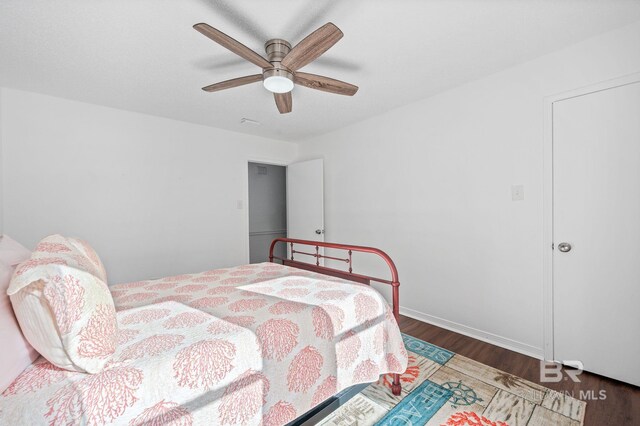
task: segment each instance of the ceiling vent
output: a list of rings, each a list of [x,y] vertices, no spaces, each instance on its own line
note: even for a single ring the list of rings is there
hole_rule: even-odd
[[[242,118],[240,121],[241,124],[247,124],[256,125],[256,126],[261,124],[259,123],[261,122],[247,118]]]

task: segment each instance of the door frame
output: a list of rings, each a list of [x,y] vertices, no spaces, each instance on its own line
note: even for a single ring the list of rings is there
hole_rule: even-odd
[[[554,333],[553,262],[553,191],[553,103],[605,90],[640,82],[640,72],[613,79],[607,80],[553,95],[548,96],[544,98],[544,125],[543,148],[543,274],[543,350],[544,360],[554,361]]]
[[[246,264],[250,264],[250,247],[249,224],[249,186],[248,167],[249,163],[257,163],[269,165],[280,166],[287,168],[291,162],[282,161],[282,160],[260,158],[254,157],[249,157],[244,163],[244,176],[243,180],[244,184],[243,202],[245,207],[244,209],[245,237],[245,252]]]

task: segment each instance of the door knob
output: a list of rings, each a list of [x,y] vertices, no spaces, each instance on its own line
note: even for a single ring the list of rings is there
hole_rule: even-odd
[[[559,251],[564,253],[569,252],[572,248],[571,244],[570,244],[566,242],[563,242],[558,244],[558,249]]]
[[[316,229],[315,232],[316,234],[320,235],[324,233],[324,229]]]

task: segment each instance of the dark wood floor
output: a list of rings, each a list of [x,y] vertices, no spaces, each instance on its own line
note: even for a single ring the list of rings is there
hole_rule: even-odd
[[[402,332],[493,367],[561,392],[567,392],[577,398],[581,397],[580,392],[597,395],[603,390],[606,396],[604,400],[581,398],[587,401],[585,420],[585,426],[621,425],[640,425],[640,388],[590,373],[584,372],[579,376],[581,383],[575,383],[570,380],[557,383],[540,383],[540,360],[505,349],[459,334],[406,317],[401,316],[400,327]]]

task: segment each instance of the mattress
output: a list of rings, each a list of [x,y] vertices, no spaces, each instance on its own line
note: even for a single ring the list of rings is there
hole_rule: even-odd
[[[405,372],[407,356],[395,318],[385,299],[371,287],[323,275],[271,263],[263,263],[111,286],[118,312],[119,342],[117,351],[103,372],[92,375],[61,370],[41,358],[25,370],[0,396],[0,423],[65,425],[69,424],[186,425],[282,425],[294,419],[343,389],[356,384],[376,381],[380,374]]]

